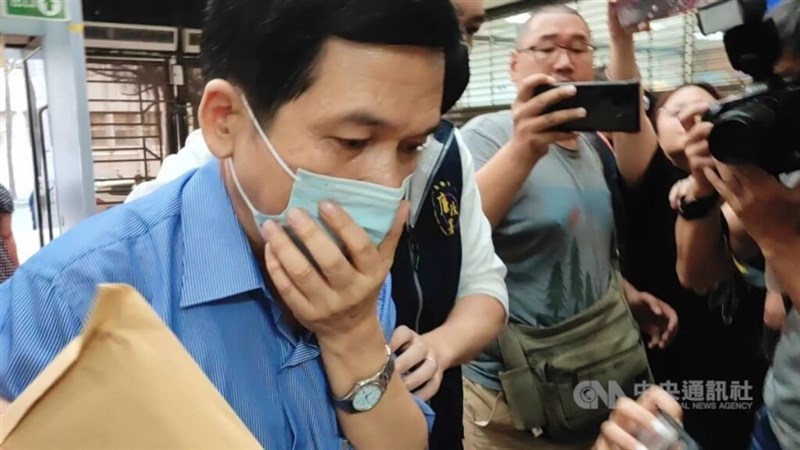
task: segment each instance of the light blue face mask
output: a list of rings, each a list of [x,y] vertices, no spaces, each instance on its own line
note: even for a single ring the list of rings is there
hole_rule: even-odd
[[[316,174],[299,168],[295,175],[279,155],[264,132],[247,101],[243,98],[245,107],[253,125],[264,143],[278,164],[294,181],[287,207],[280,215],[268,215],[256,209],[242,188],[234,169],[232,159],[227,160],[232,177],[239,193],[252,213],[256,225],[260,231],[268,219],[285,225],[287,211],[292,208],[304,210],[316,221],[323,226],[338,244],[338,238],[333,235],[319,216],[319,204],[324,201],[331,201],[340,205],[358,225],[366,231],[375,245],[379,245],[390,231],[401,202],[406,197],[411,176],[407,177],[399,188],[391,188],[373,183]]]

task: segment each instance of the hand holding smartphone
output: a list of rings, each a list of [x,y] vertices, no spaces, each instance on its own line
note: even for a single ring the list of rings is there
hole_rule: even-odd
[[[617,0],[617,8],[620,24],[624,27],[631,27],[643,23],[683,14],[713,2],[714,0]]]
[[[682,425],[668,414],[659,410],[656,418],[661,425],[656,431],[644,430],[644,429],[637,433],[636,439],[648,450],[702,450],[695,440],[686,432]]]
[[[639,82],[635,81],[628,82],[589,82],[561,83],[537,86],[534,90],[534,97],[563,85],[571,85],[576,87],[576,95],[549,106],[543,113],[548,113],[576,108],[584,108],[587,113],[585,117],[564,123],[552,128],[553,131],[566,132],[578,132],[582,131],[593,132],[599,131],[606,132],[623,132],[634,133],[641,130],[641,105],[642,99]]]

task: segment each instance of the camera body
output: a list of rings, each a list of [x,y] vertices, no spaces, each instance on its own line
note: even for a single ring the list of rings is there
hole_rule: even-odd
[[[698,9],[698,14],[701,30],[706,35],[724,30],[724,42],[727,55],[734,69],[739,70],[753,77],[754,83],[745,95],[717,103],[703,118],[715,125],[709,137],[709,149],[715,158],[727,164],[755,164],[773,174],[782,173],[800,169],[800,146],[795,143],[797,134],[800,130],[800,80],[787,79],[773,73],[776,64],[781,56],[783,46],[773,19],[765,19],[767,0],[721,0]]]
[[[716,104],[703,118],[715,125],[708,139],[710,152],[718,160],[729,165],[754,164],[772,174],[776,174],[800,170],[800,146],[797,139],[800,134],[800,81],[777,79],[758,85],[748,94]]]

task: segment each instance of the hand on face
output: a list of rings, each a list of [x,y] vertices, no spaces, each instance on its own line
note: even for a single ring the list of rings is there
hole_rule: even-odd
[[[788,243],[800,240],[800,188],[790,189],[785,186],[775,177],[755,166],[729,166],[714,160],[714,167],[706,167],[704,171],[707,179],[740,220],[746,231],[764,251],[780,248]]]
[[[403,201],[397,213],[393,226],[381,244],[377,248],[372,242],[368,234],[354,222],[340,206],[330,202],[320,204],[320,216],[341,242],[350,259],[345,254],[321,227],[302,210],[291,210],[288,215],[288,223],[295,235],[304,245],[317,266],[318,271],[279,225],[271,221],[265,225],[264,232],[266,241],[265,254],[266,266],[273,285],[300,324],[317,335],[319,340],[338,337],[373,326],[378,326],[376,308],[377,297],[393,263],[394,253],[408,214],[408,202]]]
[[[514,134],[510,145],[536,160],[546,154],[550,144],[560,141],[574,139],[576,134],[550,131],[554,127],[586,116],[586,109],[578,108],[545,113],[546,108],[575,95],[577,89],[573,86],[562,86],[534,96],[537,87],[556,83],[555,79],[542,74],[537,74],[525,79],[519,87],[517,97],[512,107],[514,118]]]
[[[652,434],[662,434],[666,431],[666,427],[656,416],[660,410],[679,421],[682,417],[682,411],[680,405],[665,391],[658,387],[650,387],[637,401],[627,398],[623,398],[618,401],[610,417],[601,427],[601,433],[592,450],[639,450],[647,448],[636,437],[643,433]]]
[[[440,366],[436,353],[433,347],[428,344],[424,338],[405,326],[400,326],[395,331],[390,343],[392,351],[400,354],[395,363],[396,370],[401,376],[408,389],[422,400],[427,401],[437,393],[441,384],[444,368]]]

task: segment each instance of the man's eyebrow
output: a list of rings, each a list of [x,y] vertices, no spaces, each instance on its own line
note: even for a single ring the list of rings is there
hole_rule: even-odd
[[[354,111],[345,115],[339,119],[339,122],[344,123],[348,123],[356,125],[377,128],[398,128],[390,122],[368,111],[360,110],[362,111]],[[437,123],[419,134],[426,136],[435,133],[439,127],[439,121]]]
[[[548,34],[538,37],[538,40],[551,40],[555,39],[558,35],[555,33],[550,33],[552,34]]]
[[[391,128],[392,124],[388,121],[370,112],[361,110],[362,111],[354,111],[344,115],[338,121],[357,125],[370,127]]]
[[[591,39],[584,34],[580,33],[575,33],[569,36],[568,36],[567,40],[572,41],[579,40],[585,42],[589,42]],[[538,40],[541,41],[545,40],[550,41],[555,39],[559,36],[555,33],[550,33],[552,34],[547,34],[539,37]]]

